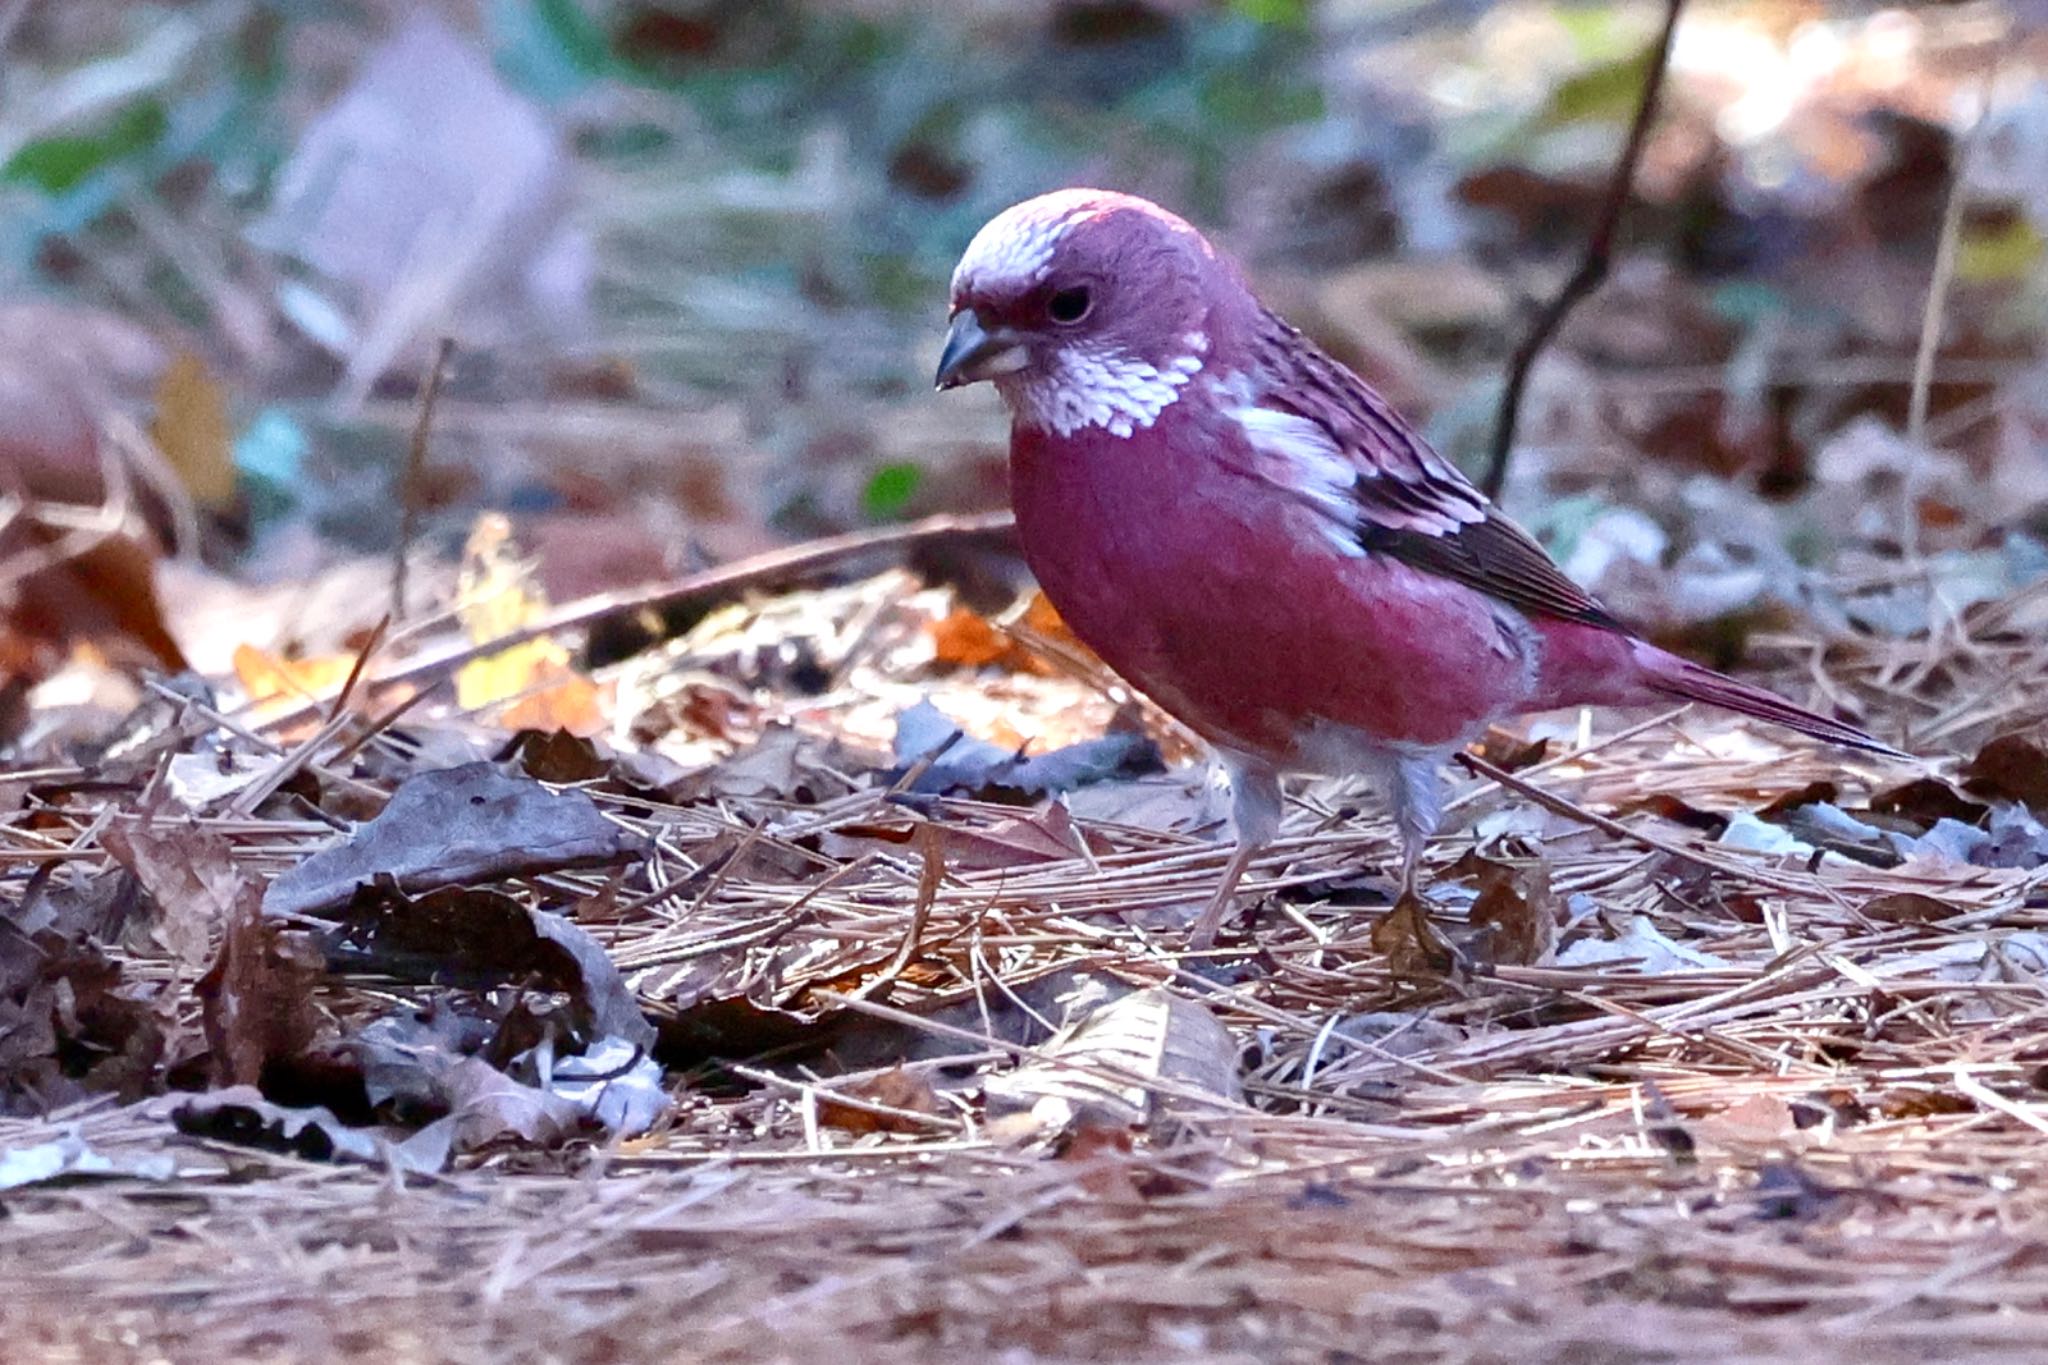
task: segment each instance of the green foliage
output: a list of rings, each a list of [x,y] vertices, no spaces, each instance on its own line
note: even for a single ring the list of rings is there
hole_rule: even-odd
[[[1282,27],[1303,28],[1307,26],[1310,10],[1309,0],[1230,0],[1230,9],[1257,23]]]
[[[564,99],[614,70],[609,33],[574,0],[498,0],[490,14],[498,59],[508,77],[541,99]]]
[[[1965,232],[1958,246],[1956,277],[1966,283],[2000,283],[2021,282],[2031,277],[2044,256],[2044,239],[2040,231],[2023,217],[2015,217],[2001,223]]]
[[[1644,50],[1630,56],[1597,65],[1562,82],[1553,92],[1544,111],[1543,121],[1551,125],[1589,121],[1622,123],[1632,118],[1650,67],[1650,54]]]
[[[1306,29],[1254,21],[1236,11],[1189,24],[1187,60],[1171,71],[1137,88],[1114,108],[1118,120],[1135,120],[1163,149],[1188,162],[1193,173],[1191,210],[1198,216],[1221,215],[1224,170],[1247,141],[1320,118],[1326,112],[1321,90],[1307,75],[1313,68]]]
[[[1577,56],[1588,63],[1603,64],[1629,59],[1638,55],[1650,36],[1636,23],[1637,16],[1625,7],[1603,5],[1568,5],[1559,7],[1551,17],[1568,36]]]
[[[1198,105],[1202,114],[1228,129],[1245,132],[1265,130],[1311,120],[1323,112],[1321,93],[1307,86],[1282,84],[1251,74],[1226,70],[1213,73],[1198,86]]]
[[[893,463],[878,468],[870,478],[862,494],[862,510],[871,520],[888,520],[901,515],[923,482],[923,471],[918,465],[910,463]]]
[[[168,121],[163,104],[155,99],[142,99],[126,105],[95,133],[46,136],[22,147],[0,170],[0,180],[35,186],[51,194],[63,194],[110,164],[149,150],[163,137]]]

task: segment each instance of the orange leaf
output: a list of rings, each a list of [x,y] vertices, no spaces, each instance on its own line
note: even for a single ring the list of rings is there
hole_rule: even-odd
[[[1022,619],[1023,624],[1033,631],[1044,636],[1071,641],[1075,638],[1056,609],[1042,591],[1035,591]]]
[[[927,628],[934,640],[936,659],[942,663],[965,667],[981,667],[1001,661],[1013,647],[1009,639],[978,614],[963,606],[957,606],[946,618],[929,624]]]
[[[939,1115],[941,1108],[929,1080],[900,1066],[833,1091],[819,1090],[817,1108],[819,1122],[856,1134],[886,1132],[930,1134],[937,1125],[920,1123],[913,1115]],[[841,1096],[904,1112],[882,1113],[841,1102]]]
[[[513,730],[565,731],[586,738],[603,732],[608,726],[599,686],[589,679],[572,673],[564,676],[561,681],[525,697],[508,707],[499,717],[499,724]]]
[[[272,702],[295,705],[308,699],[326,697],[339,689],[355,666],[355,656],[344,654],[318,656],[297,660],[280,658],[247,643],[236,646],[232,658],[232,665],[237,678],[252,702],[260,706]]]

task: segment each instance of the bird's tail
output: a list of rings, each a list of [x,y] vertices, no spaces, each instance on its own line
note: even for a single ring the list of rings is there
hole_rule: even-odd
[[[1909,754],[1879,740],[1856,726],[1807,710],[1772,693],[1701,666],[1638,641],[1635,652],[1640,684],[1658,696],[1704,703],[1770,722],[1830,743],[1892,758],[1911,758]]]

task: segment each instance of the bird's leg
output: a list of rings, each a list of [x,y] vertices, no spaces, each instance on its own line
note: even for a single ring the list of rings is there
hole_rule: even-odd
[[[1277,833],[1283,804],[1279,778],[1273,767],[1246,756],[1225,753],[1222,757],[1230,778],[1236,845],[1215,893],[1189,932],[1189,947],[1199,950],[1209,948],[1229,911],[1237,885],[1252,861]]]
[[[1396,904],[1413,898],[1416,893],[1416,884],[1420,859],[1425,846],[1425,839],[1411,839],[1404,830],[1402,836],[1402,852],[1400,868],[1399,889]]]
[[[1404,755],[1395,761],[1389,788],[1389,798],[1393,819],[1401,839],[1400,900],[1414,897],[1421,855],[1441,821],[1442,805],[1440,755]]]

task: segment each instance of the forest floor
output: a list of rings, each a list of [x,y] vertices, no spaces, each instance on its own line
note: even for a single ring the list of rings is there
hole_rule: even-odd
[[[1106,672],[1034,595],[1001,513],[1005,418],[989,393],[929,394],[952,260],[992,211],[1054,183],[1111,183],[1176,206],[1244,260],[1264,295],[1477,472],[1493,429],[1504,356],[1578,262],[1635,107],[1659,5],[1318,3],[632,5],[0,3],[0,200],[0,1243],[0,1360],[1198,1360],[1622,1362],[2048,1359],[2048,195],[2048,35],[2026,6],[1687,5],[1611,272],[1535,366],[1503,503],[1575,577],[1650,638],[1867,728],[1916,758],[1872,760],[1699,710],[1541,715],[1489,735],[1457,770],[1418,901],[1393,902],[1385,809],[1361,783],[1302,781],[1214,949],[1186,945],[1228,851],[1227,805],[1202,746]]]

